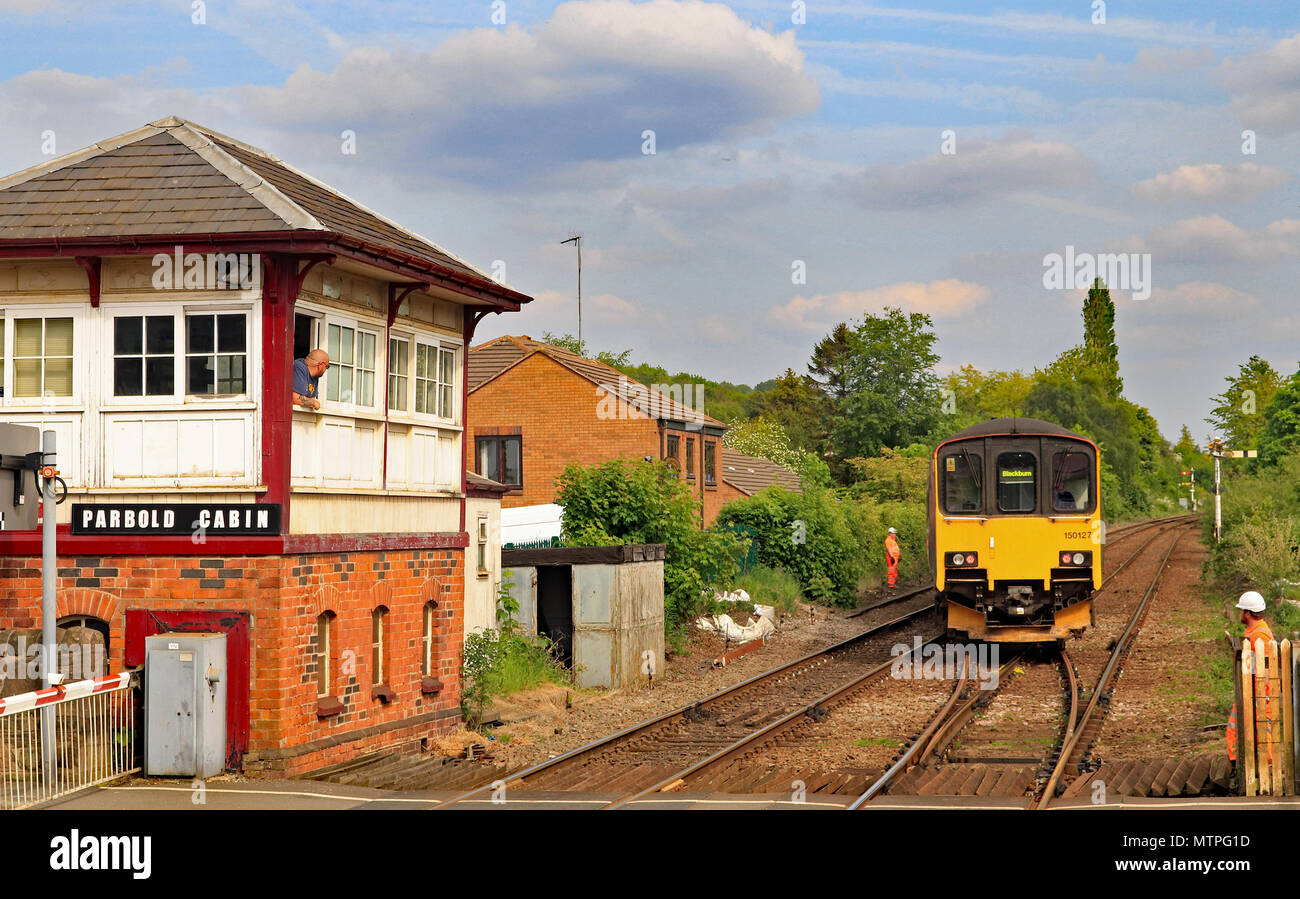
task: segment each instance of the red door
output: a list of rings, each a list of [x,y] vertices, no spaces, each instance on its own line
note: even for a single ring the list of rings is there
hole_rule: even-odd
[[[250,707],[250,651],[249,612],[238,610],[177,610],[165,611],[136,608],[125,611],[124,661],[127,668],[141,667],[145,659],[145,638],[160,633],[227,633],[227,665],[229,676],[227,687],[227,744],[226,769],[238,770],[249,747]]]

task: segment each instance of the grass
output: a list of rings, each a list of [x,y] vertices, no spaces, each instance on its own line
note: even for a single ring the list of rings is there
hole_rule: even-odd
[[[877,738],[864,738],[853,741],[852,745],[860,747],[883,746],[890,748],[896,748],[900,746],[902,742],[888,738],[879,737]]]
[[[737,580],[737,586],[745,590],[754,602],[774,606],[779,612],[790,613],[796,610],[797,604],[807,601],[803,595],[798,581],[794,575],[784,569],[764,566],[756,566]]]
[[[487,671],[486,684],[489,695],[505,695],[533,688],[545,683],[567,683],[570,679],[569,672],[553,657],[549,643],[543,638],[530,639],[519,635],[508,635],[498,641],[498,651],[495,664]]]

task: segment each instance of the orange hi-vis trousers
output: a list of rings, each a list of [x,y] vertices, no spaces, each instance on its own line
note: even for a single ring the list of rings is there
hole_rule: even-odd
[[[1261,619],[1248,628],[1243,638],[1243,646],[1253,646],[1256,639],[1263,639],[1266,644],[1274,640],[1270,627]],[[1238,740],[1237,707],[1235,703],[1232,707],[1226,733],[1229,757],[1231,761],[1236,762],[1238,755],[1237,746]]]

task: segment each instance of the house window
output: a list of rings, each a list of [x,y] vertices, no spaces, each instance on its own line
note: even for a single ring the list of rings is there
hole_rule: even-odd
[[[425,604],[423,608],[422,655],[421,675],[425,677],[433,676],[433,651],[436,608],[438,603],[431,601]]]
[[[347,403],[369,407],[374,405],[375,362],[376,354],[376,334],[337,324],[329,324],[327,330],[327,343],[326,350],[330,357],[331,371],[327,378],[326,397],[328,401]]]
[[[415,412],[447,419],[454,419],[455,409],[456,351],[432,345],[420,343],[416,348],[415,397]]]
[[[389,409],[396,411],[407,411],[409,407],[410,378],[409,374],[410,360],[410,342],[404,339],[389,338]]]
[[[247,316],[243,313],[200,313],[186,315],[186,353],[187,393],[191,395],[234,395],[247,393],[246,371],[247,363]]]
[[[675,434],[668,434],[666,440],[665,459],[678,461],[680,449],[680,437]]]
[[[329,696],[331,688],[330,667],[330,649],[333,614],[327,611],[317,616],[316,623],[309,650],[309,673],[314,675],[319,697]]]
[[[686,457],[685,461],[686,475],[688,479],[695,479],[695,438],[688,437],[686,440]]]
[[[155,316],[119,316],[114,318],[113,367],[114,396],[173,396],[175,392],[175,321],[172,315]]]
[[[510,436],[496,437],[476,437],[476,448],[478,456],[478,473],[490,479],[514,488],[522,488],[522,481],[520,460],[522,438],[518,436]]]
[[[388,610],[382,606],[375,609],[372,613],[372,676],[373,684],[377,686],[387,683],[385,666],[386,662],[386,621]]]
[[[489,574],[488,557],[488,518],[484,516],[479,516],[477,526],[477,572],[480,577],[485,577]]]
[[[15,318],[13,326],[13,372],[15,397],[70,397],[73,393],[73,318]]]
[[[705,484],[712,486],[716,485],[715,467],[716,443],[712,442],[706,442],[704,446],[704,463],[703,467]]]

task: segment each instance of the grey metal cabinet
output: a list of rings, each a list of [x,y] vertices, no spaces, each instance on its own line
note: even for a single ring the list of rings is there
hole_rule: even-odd
[[[169,633],[146,637],[145,684],[145,773],[149,775],[168,775],[205,778],[223,771],[226,739],[226,692],[228,680],[225,634],[205,633]]]

